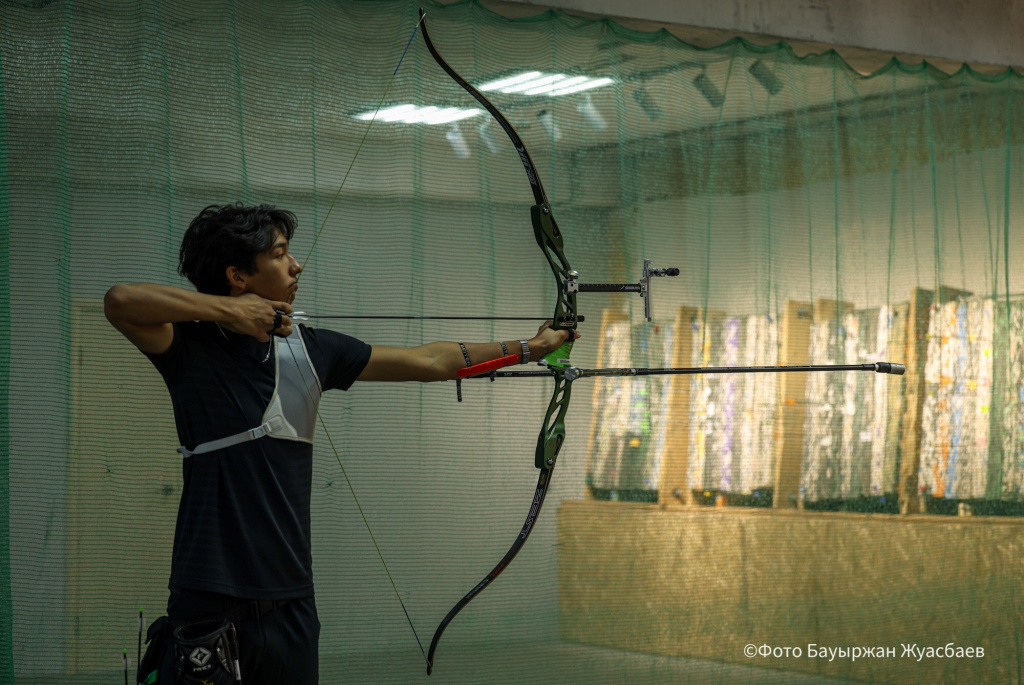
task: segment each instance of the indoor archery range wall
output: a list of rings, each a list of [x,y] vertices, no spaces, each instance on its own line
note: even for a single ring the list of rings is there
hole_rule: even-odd
[[[732,646],[764,634],[785,634],[787,644],[853,644],[875,617],[885,616],[884,626],[872,631],[881,645],[911,633],[936,642],[946,629],[944,617],[959,616],[958,640],[1000,644],[1022,617],[1015,605],[1003,610],[992,599],[1016,595],[1019,522],[969,516],[1021,516],[1020,404],[1024,391],[1020,376],[1021,300],[996,301],[946,289],[940,293],[957,299],[916,309],[913,321],[908,303],[862,310],[834,301],[786,302],[782,323],[786,343],[778,346],[779,326],[771,316],[739,317],[680,308],[674,322],[630,324],[624,313],[606,311],[599,367],[623,366],[628,352],[647,354],[650,366],[758,366],[774,362],[772,351],[793,364],[859,364],[876,360],[909,358],[907,348],[924,340],[926,355],[914,355],[905,380],[876,374],[808,374],[803,396],[791,397],[753,374],[597,379],[585,502],[564,502],[559,515],[562,632],[585,643],[745,663]],[[852,672],[831,663],[800,662],[802,670],[875,682],[1012,679],[1016,661],[993,658],[986,662],[905,664],[866,659]],[[624,630],[623,619],[647,613],[646,631]],[[948,514],[962,518],[928,516],[874,517],[855,512]],[[995,355],[995,320],[1005,323],[1003,354]],[[800,490],[774,500],[797,472]],[[701,639],[684,638],[675,626],[696,626]],[[933,300],[933,292],[916,290],[911,297],[919,304]],[[803,415],[803,424],[784,420],[787,407]],[[926,613],[905,594],[930,599]],[[919,384],[923,379],[924,393],[907,394],[906,383]],[[958,612],[966,600],[975,610],[969,618]],[[795,663],[775,658],[775,668]],[[1002,414],[991,410],[1000,397]]]

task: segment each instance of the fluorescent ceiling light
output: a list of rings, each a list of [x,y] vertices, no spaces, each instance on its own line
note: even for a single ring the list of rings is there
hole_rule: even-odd
[[[611,84],[613,80],[609,78],[597,78],[586,76],[575,76],[571,77],[565,74],[547,74],[536,71],[530,71],[486,83],[478,88],[482,91],[499,91],[506,94],[512,94],[517,93],[528,96],[542,95],[557,96],[565,95],[601,87]]]
[[[473,117],[483,113],[483,110],[474,108],[464,109],[455,107],[443,108],[433,106],[421,107],[410,104],[404,104],[382,109],[378,112],[369,111],[356,115],[357,119],[366,120],[375,119],[382,122],[396,122],[410,124],[418,123],[428,125],[446,124]]]
[[[496,90],[520,84],[526,81],[531,81],[543,75],[541,72],[533,71],[520,74],[510,77],[490,82],[479,87],[479,91],[485,91]]]
[[[406,115],[415,111],[416,107],[410,104],[400,105],[380,110],[376,112],[372,111],[357,115],[357,118],[364,120],[370,120],[375,118],[381,121],[398,121],[405,117]]]
[[[436,117],[441,110],[435,106],[428,106],[426,107],[418,108],[400,120],[403,123],[411,124],[418,123],[429,123],[429,121],[432,117]]]
[[[563,79],[525,91],[523,95],[537,95],[551,92],[578,85],[591,80],[588,77],[582,76]]]
[[[558,89],[548,94],[552,96],[560,96],[606,86],[612,84],[613,80],[609,78],[600,78],[598,79],[593,79],[567,87]],[[562,85],[568,86],[568,83]]]
[[[555,74],[553,75],[545,75],[520,84],[500,89],[502,93],[520,93],[528,91],[560,81],[565,80],[569,77],[563,74]]]
[[[440,110],[422,122],[430,125],[450,123],[473,117],[482,113],[482,110],[476,109],[463,109],[453,107]]]

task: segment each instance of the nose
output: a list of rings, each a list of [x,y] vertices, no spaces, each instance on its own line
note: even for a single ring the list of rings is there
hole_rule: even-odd
[[[297,275],[302,272],[303,268],[302,266],[294,256],[289,254],[289,258],[292,263],[292,272]]]

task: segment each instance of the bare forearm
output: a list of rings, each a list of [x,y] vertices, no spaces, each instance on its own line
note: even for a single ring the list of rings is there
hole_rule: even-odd
[[[466,360],[457,342],[435,342],[415,348],[415,352],[429,359],[429,378],[422,379],[429,381],[442,381],[455,379],[458,370],[467,367]],[[500,343],[496,342],[486,343],[464,343],[471,365],[478,364],[505,356]],[[530,349],[530,360],[535,362],[558,347],[551,347],[550,342],[538,336],[527,341]],[[509,354],[514,354],[522,357],[522,346],[519,340],[509,340],[503,342]]]
[[[198,320],[225,322],[231,317],[230,298],[226,296],[215,296],[166,285],[144,283],[115,285],[106,294],[104,301],[105,314],[112,323],[120,322],[136,326],[150,326],[159,324]]]

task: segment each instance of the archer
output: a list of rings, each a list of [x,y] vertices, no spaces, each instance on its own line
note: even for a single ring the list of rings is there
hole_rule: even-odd
[[[179,251],[179,271],[197,291],[147,283],[114,285],[103,301],[107,319],[151,361],[163,378],[171,397],[183,461],[183,487],[174,535],[167,614],[148,628],[148,649],[139,670],[139,682],[186,683],[317,684],[319,626],[314,599],[310,534],[313,441],[321,392],[334,389],[348,390],[355,381],[442,381],[456,379],[458,370],[500,357],[536,360],[560,347],[575,331],[551,329],[549,321],[530,339],[483,343],[436,342],[412,348],[373,346],[340,332],[300,325],[290,317],[302,267],[288,250],[297,222],[293,213],[265,205],[252,207],[239,204],[205,207],[189,225]]]

